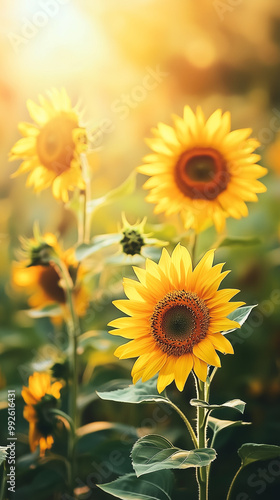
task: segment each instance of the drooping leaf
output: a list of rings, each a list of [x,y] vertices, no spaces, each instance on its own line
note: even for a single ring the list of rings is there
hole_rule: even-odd
[[[145,478],[139,478],[134,474],[128,474],[117,479],[109,483],[98,485],[99,488],[115,497],[125,500],[171,500],[171,496],[174,482],[173,473],[170,471],[165,471],[165,473],[157,472],[145,475]]]
[[[222,404],[210,404],[205,401],[197,399],[192,399],[190,402],[191,405],[197,407],[202,407],[207,409],[211,411],[214,410],[226,408],[231,408],[236,410],[243,414],[245,409],[246,403],[239,399],[236,399],[228,401]]]
[[[241,327],[242,326],[248,318],[251,312],[257,305],[254,305],[250,306],[242,306],[228,315],[228,318],[239,323]],[[236,328],[233,329],[222,333],[227,334],[236,330]]]
[[[125,196],[133,193],[135,189],[136,185],[136,173],[134,170],[125,181],[121,185],[114,189],[110,191],[103,196],[97,199],[90,200],[87,204],[87,214],[93,213],[96,209],[106,205],[114,202],[124,197]]]
[[[209,427],[211,428],[214,433],[215,434],[216,434],[222,430],[229,427],[234,427],[244,425],[251,425],[251,423],[249,422],[237,421],[223,420],[215,418],[211,416],[210,416],[208,420]]]
[[[27,311],[27,314],[31,317],[36,319],[46,317],[54,317],[61,316],[62,313],[61,308],[58,304],[50,304],[40,309],[32,309]]]
[[[264,444],[246,443],[239,448],[238,453],[241,459],[242,467],[244,467],[254,462],[259,461],[267,460],[280,457],[280,446]]]
[[[157,390],[157,377],[154,377],[148,381],[144,383],[140,381],[135,384],[136,385],[132,384],[125,388],[120,389],[112,391],[100,392],[96,392],[101,399],[126,403],[137,403],[153,401],[156,402],[164,402],[169,403],[169,400],[162,395],[159,394]]]
[[[132,463],[137,476],[161,470],[170,469],[184,469],[192,467],[201,467],[209,465],[216,457],[216,453],[215,450],[210,448],[196,449],[190,451],[181,449],[176,447],[168,440],[161,436],[152,434],[139,439],[132,448]]]
[[[75,257],[79,262],[92,255],[96,252],[102,249],[117,243],[121,240],[122,236],[121,234],[114,234],[110,235],[101,235],[95,238],[88,244],[84,243],[78,246],[75,250]]]
[[[227,237],[222,240],[217,247],[219,248],[222,247],[226,247],[241,246],[245,247],[260,244],[261,242],[260,238],[252,236],[248,237]]]

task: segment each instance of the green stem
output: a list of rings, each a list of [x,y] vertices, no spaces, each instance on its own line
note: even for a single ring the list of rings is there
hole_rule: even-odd
[[[240,467],[233,478],[233,479],[230,485],[226,499],[227,500],[229,500],[233,489],[233,485],[237,477],[242,469],[242,466],[240,466]]]
[[[78,243],[80,244],[85,243],[87,239],[86,236],[86,217],[87,197],[86,188],[82,190],[81,189],[80,194],[81,212],[79,213],[78,220]]]
[[[187,427],[194,445],[196,449],[197,447],[198,449],[198,442],[194,431],[189,421],[185,415],[168,397],[168,403],[180,416],[184,422]]]
[[[78,381],[77,358],[77,339],[80,333],[79,322],[75,310],[72,296],[74,285],[66,265],[61,259],[54,259],[53,262],[57,269],[58,274],[62,278],[64,287],[66,294],[67,303],[69,310],[66,321],[68,333],[70,350],[70,355],[69,362],[70,366],[71,384],[69,394],[69,410],[70,418],[69,423],[73,421],[72,430],[74,437],[77,426],[77,391]],[[75,474],[75,458],[74,456],[75,438],[69,441],[68,454],[72,469],[71,470],[71,488],[73,491],[73,482]]]
[[[84,195],[83,206],[83,221],[82,228],[83,226],[82,233],[83,237],[82,242],[84,243],[88,243],[90,239],[90,227],[91,217],[87,217],[87,201],[91,199],[90,187],[91,187],[90,169],[87,158],[86,154],[82,152],[81,156],[81,160],[83,176],[85,183],[85,188],[82,194]]]
[[[207,448],[206,431],[206,409],[202,407],[197,407],[197,434],[198,444],[199,448]],[[197,479],[199,487],[199,500],[208,500],[208,476],[207,467],[205,466],[197,469]],[[206,395],[206,383],[201,381],[197,379],[196,382],[197,394],[197,398],[201,400],[205,400],[207,396]]]
[[[197,234],[198,233],[194,232],[193,239],[193,243],[192,247],[191,254],[193,265],[195,265],[196,250],[197,246]]]

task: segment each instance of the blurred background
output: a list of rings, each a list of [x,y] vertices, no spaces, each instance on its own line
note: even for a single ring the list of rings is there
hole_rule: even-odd
[[[76,220],[72,212],[53,199],[49,189],[37,196],[25,186],[25,178],[9,179],[18,166],[7,161],[8,152],[20,135],[16,128],[19,121],[30,121],[26,107],[26,99],[37,100],[37,95],[52,87],[65,87],[75,105],[78,101],[84,110],[84,120],[91,133],[92,197],[98,197],[122,183],[148,152],[144,139],[159,121],[171,124],[171,113],[182,115],[184,105],[201,106],[207,117],[217,108],[232,112],[232,129],[250,127],[261,143],[262,164],[270,170],[263,180],[269,190],[255,204],[249,203],[249,218],[227,221],[229,236],[258,238],[255,245],[223,247],[217,251],[216,262],[227,261],[226,268],[233,270],[224,283],[242,290],[238,298],[249,304],[260,304],[239,334],[230,334],[236,355],[222,359],[222,372],[217,374],[213,387],[212,398],[215,403],[238,397],[248,402],[245,417],[253,425],[227,431],[217,443],[219,458],[213,466],[213,483],[211,487],[213,498],[221,498],[232,477],[239,464],[236,449],[245,441],[280,445],[280,95],[280,6],[278,0],[209,1],[173,0],[1,0],[0,103],[0,182],[1,292],[0,309],[2,328],[0,342],[0,386],[4,401],[7,387],[21,387],[32,370],[50,366],[48,362],[60,353],[53,340],[58,333],[47,318],[35,320],[26,315],[27,296],[17,294],[10,284],[11,264],[19,244],[18,235],[31,236],[34,220],[39,221],[41,230],[59,233],[66,248],[77,240]],[[157,225],[159,238],[176,240],[175,220],[153,215],[153,207],[145,202],[145,194],[141,188],[145,177],[138,175],[136,193],[98,211],[92,225],[92,234],[116,233],[123,209],[131,223],[146,215],[150,224]],[[110,273],[98,281],[95,274],[92,279],[92,298],[94,302],[84,322],[84,329],[106,330],[106,322],[118,315],[110,302],[122,293],[120,286],[113,281],[108,288]],[[84,352],[90,394],[97,388],[100,373],[105,370],[107,379],[129,378],[130,364],[114,360],[106,331],[102,340],[103,358],[97,345]],[[83,414],[83,423],[111,420],[113,415],[117,422],[138,426],[153,412],[148,406],[135,410],[94,399]],[[240,476],[239,491],[246,492],[248,498],[279,499],[280,473],[267,482],[265,490],[256,497],[257,487],[248,484],[248,474],[258,474],[257,465]],[[18,402],[18,426],[22,436],[19,453],[28,453],[27,426],[21,415],[22,403]],[[199,252],[205,251],[215,241],[215,232],[211,227],[200,237]],[[176,499],[186,498],[185,473],[178,472]],[[188,498],[196,498],[194,474],[189,471]],[[170,438],[168,427],[173,421],[180,427],[177,417],[169,415],[163,423],[165,435]],[[131,275],[130,265],[117,269],[119,275]],[[190,383],[185,392],[185,401],[194,396]],[[103,257],[99,256],[91,265],[99,269]],[[109,498],[107,494],[95,491],[95,498]],[[98,282],[99,293],[93,289]],[[64,332],[60,331],[62,345]]]

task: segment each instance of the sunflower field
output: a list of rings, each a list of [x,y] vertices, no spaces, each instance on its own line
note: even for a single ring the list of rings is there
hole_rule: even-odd
[[[0,500],[213,500],[280,500],[280,14],[278,0],[20,0],[1,1],[0,152],[1,295],[0,366]]]

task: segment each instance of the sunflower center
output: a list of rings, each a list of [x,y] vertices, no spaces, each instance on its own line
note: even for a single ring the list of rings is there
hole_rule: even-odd
[[[196,293],[183,290],[176,290],[165,295],[165,297],[156,304],[155,308],[150,320],[151,328],[151,333],[160,349],[169,355],[180,356],[184,354],[192,352],[193,346],[205,338],[208,330],[210,318],[209,311],[204,301],[198,297]]]
[[[35,405],[34,406],[37,416],[37,420],[36,424],[37,428],[41,434],[45,437],[51,434],[54,428],[54,420],[53,415],[48,411],[56,408],[57,404],[57,400],[54,396],[49,394],[45,394],[42,398],[40,402]]]
[[[60,282],[60,278],[58,274],[54,268],[50,265],[42,268],[38,281],[38,283],[42,288],[48,297],[55,302],[61,303],[65,303],[65,295],[64,290],[60,287],[59,282]]]
[[[186,151],[180,157],[175,167],[175,181],[179,189],[187,196],[193,199],[201,199],[212,200],[216,198],[221,192],[225,190],[230,179],[230,175],[225,160],[219,152],[211,148],[193,148],[192,150]]]
[[[58,175],[69,169],[73,158],[75,147],[73,140],[73,130],[78,127],[77,122],[72,118],[66,115],[62,114],[61,115],[51,119],[42,129],[37,139],[37,153],[40,160],[43,165],[50,170],[54,171]]]
[[[162,327],[164,331],[169,338],[174,338],[174,340],[183,339],[188,337],[191,333],[194,326],[194,322],[192,314],[190,310],[186,306],[182,305],[178,305],[173,307],[165,312],[162,319]]]

